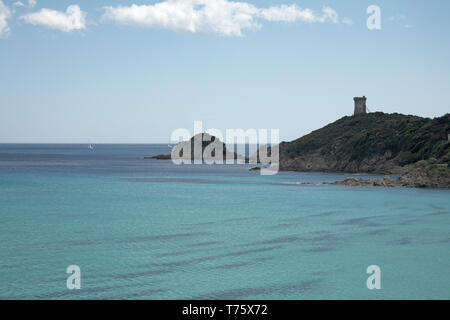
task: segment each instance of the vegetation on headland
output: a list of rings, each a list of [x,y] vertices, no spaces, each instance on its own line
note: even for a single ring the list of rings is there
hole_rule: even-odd
[[[433,158],[442,163],[450,163],[450,143],[447,136],[450,131],[450,113],[436,119],[430,119],[407,115],[376,112],[348,117],[344,117],[324,127],[291,142],[281,142],[280,147],[280,159],[281,168],[285,170],[304,171],[317,171],[381,173],[390,173],[393,168],[414,163],[418,161]]]
[[[344,117],[324,127],[291,142],[281,142],[280,147],[280,170],[302,171],[364,173],[390,174],[398,176],[398,179],[384,178],[378,181],[350,179],[335,184],[362,185],[412,187],[450,188],[450,171],[448,167],[450,160],[450,143],[447,138],[450,131],[450,114],[431,119],[408,115],[396,114],[388,114],[377,112],[348,117]]]

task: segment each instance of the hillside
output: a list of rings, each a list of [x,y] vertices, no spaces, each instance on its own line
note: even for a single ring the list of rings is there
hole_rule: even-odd
[[[450,143],[447,136],[450,131],[450,113],[438,118],[431,119],[399,114],[388,114],[378,112],[344,117],[322,128],[291,142],[281,142],[280,147],[280,169],[294,171],[321,171],[358,173],[358,172],[387,174],[398,172],[403,167],[414,164],[421,160],[431,160],[435,163],[445,164],[448,166],[450,159]]]

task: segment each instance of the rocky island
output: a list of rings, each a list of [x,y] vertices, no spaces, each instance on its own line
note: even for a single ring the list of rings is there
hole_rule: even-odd
[[[240,155],[235,152],[231,152],[227,150],[226,145],[219,139],[207,133],[199,133],[191,138],[190,140],[180,142],[176,145],[172,151],[172,153],[176,153],[181,159],[190,160],[209,160],[214,159],[216,150],[222,150],[222,159],[241,159],[245,162],[248,162],[248,159]],[[146,159],[169,160],[172,159],[172,154],[160,154],[155,156],[147,157],[149,156],[143,158]],[[196,151],[194,147],[195,139],[199,139],[201,142],[201,149]],[[190,154],[183,154],[183,150],[190,150]],[[207,147],[211,148],[211,152],[204,152]],[[205,157],[205,154],[210,155]],[[194,153],[198,151],[198,154]]]

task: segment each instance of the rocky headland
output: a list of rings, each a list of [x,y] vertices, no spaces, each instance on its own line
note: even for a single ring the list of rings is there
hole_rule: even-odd
[[[280,170],[310,172],[368,173],[386,175],[386,177],[375,180],[350,178],[332,183],[338,185],[362,186],[404,187],[423,188],[450,188],[450,144],[448,136],[450,132],[450,114],[432,119],[408,115],[375,112],[342,118],[322,128],[291,142],[281,142],[280,147]]]

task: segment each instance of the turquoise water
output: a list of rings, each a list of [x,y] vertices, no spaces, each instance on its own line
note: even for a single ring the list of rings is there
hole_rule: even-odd
[[[163,153],[168,147],[160,145],[136,146],[96,146],[94,153],[80,145],[0,145],[0,299],[13,299],[302,299],[450,299],[450,190],[430,190],[296,185],[291,183],[304,181],[319,182],[347,178],[339,174],[283,173],[273,176],[260,176],[258,172],[248,172],[248,166],[175,166],[169,161],[143,160],[142,156]],[[368,290],[366,286],[366,267],[377,264],[381,269],[381,290]],[[77,264],[81,269],[81,290],[66,289],[66,267]]]

